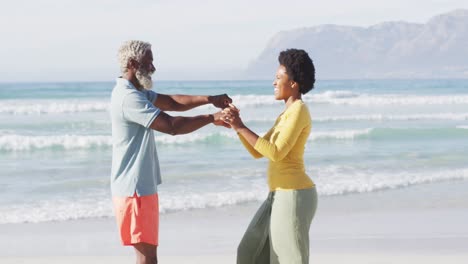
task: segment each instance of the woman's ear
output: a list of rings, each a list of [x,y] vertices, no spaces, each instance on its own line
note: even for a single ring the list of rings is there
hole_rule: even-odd
[[[291,81],[291,86],[293,89],[297,89],[298,88],[298,84],[294,81]]]

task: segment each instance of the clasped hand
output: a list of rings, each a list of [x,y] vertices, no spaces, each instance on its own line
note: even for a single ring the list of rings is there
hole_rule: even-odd
[[[221,112],[221,116],[220,119],[225,123],[235,130],[239,128],[244,126],[244,125],[240,116],[240,111],[236,106],[231,103],[230,103],[228,107],[224,108]]]

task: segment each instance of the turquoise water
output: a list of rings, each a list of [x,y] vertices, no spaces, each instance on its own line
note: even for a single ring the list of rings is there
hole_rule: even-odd
[[[409,186],[447,181],[468,181],[468,80],[345,80],[341,81],[319,81],[313,91],[303,98],[310,110],[313,120],[313,128],[306,149],[305,158],[307,171],[317,185],[320,195],[345,195],[351,193],[375,192],[395,188],[405,189]],[[109,97],[114,83],[0,83],[0,223],[59,221],[70,219],[111,216],[109,181],[111,158],[111,133],[109,115]],[[157,133],[156,137],[164,184],[160,186],[162,212],[170,212],[197,208],[218,207],[262,200],[267,192],[265,176],[267,161],[252,159],[242,147],[233,131],[210,125],[190,135],[172,136]],[[271,81],[156,81],[154,90],[161,93],[210,94],[228,93],[241,110],[241,115],[247,125],[259,134],[266,132],[284,109],[283,103],[274,100]],[[213,106],[203,106],[198,109],[182,113],[168,113],[172,115],[192,115],[216,112]]]

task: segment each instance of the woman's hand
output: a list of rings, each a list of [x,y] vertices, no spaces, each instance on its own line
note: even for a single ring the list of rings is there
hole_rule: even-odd
[[[240,116],[240,111],[237,107],[232,104],[229,104],[229,107],[228,107],[223,110],[222,111],[223,115],[221,118],[223,121],[230,125],[233,129],[237,131],[239,129],[245,127]]]

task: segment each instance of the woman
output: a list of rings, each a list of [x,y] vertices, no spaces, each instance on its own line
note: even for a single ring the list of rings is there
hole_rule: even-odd
[[[309,228],[317,206],[317,196],[315,185],[305,172],[303,157],[305,145],[311,129],[311,118],[307,107],[301,99],[301,95],[307,93],[313,88],[315,80],[315,69],[312,61],[304,50],[289,49],[280,53],[279,58],[279,66],[273,83],[275,99],[284,101],[286,109],[277,119],[274,126],[263,137],[259,137],[245,125],[239,115],[239,110],[232,104],[224,110],[224,121],[230,125],[238,134],[241,141],[248,151],[256,158],[265,157],[269,159],[268,182],[270,192],[267,199],[258,210],[251,222],[238,247],[237,260],[238,264],[263,263],[309,263]]]

